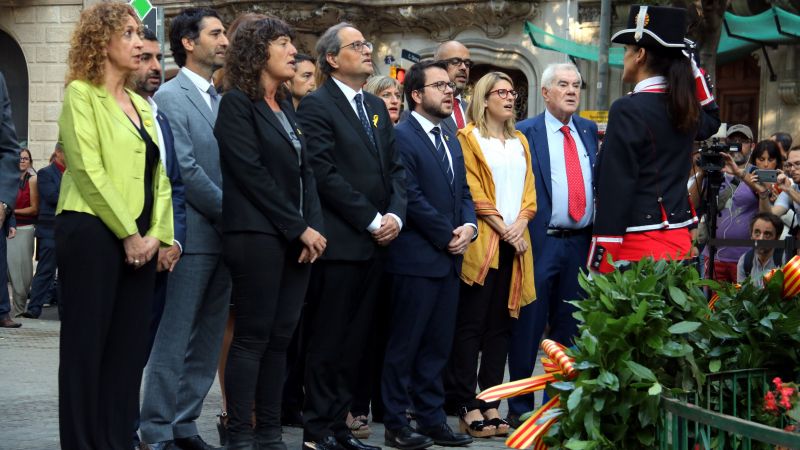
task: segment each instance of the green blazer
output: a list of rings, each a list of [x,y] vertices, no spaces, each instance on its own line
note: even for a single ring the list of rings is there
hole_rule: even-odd
[[[144,203],[144,193],[145,143],[134,126],[104,86],[95,86],[80,80],[74,80],[66,87],[63,105],[59,120],[60,136],[67,163],[67,169],[63,175],[56,215],[66,210],[88,213],[97,216],[118,238],[122,239],[138,232],[135,220],[141,214]],[[173,245],[173,218],[171,198],[171,186],[162,163],[159,161],[153,183],[154,202],[150,228],[145,235],[157,238],[165,245]],[[149,103],[133,92],[126,89],[141,117],[145,128],[154,142],[158,141],[155,121]]]

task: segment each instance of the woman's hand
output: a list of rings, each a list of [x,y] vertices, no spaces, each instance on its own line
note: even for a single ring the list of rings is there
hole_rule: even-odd
[[[528,220],[524,218],[518,218],[512,225],[508,226],[505,232],[500,236],[503,240],[513,245],[515,241],[523,240],[524,234],[525,229],[527,228]]]
[[[123,244],[126,256],[126,263],[131,265],[138,269],[148,262],[154,256],[158,249],[159,245],[159,241],[155,238],[147,236],[143,238],[138,232],[123,239]]]
[[[299,238],[304,247],[301,252],[298,262],[301,263],[312,263],[321,256],[325,249],[327,244],[326,238],[318,232],[309,226],[301,235]]]
[[[510,244],[515,248],[515,253],[518,255],[524,254],[527,250],[528,246],[527,242],[523,239],[519,239],[514,243]]]

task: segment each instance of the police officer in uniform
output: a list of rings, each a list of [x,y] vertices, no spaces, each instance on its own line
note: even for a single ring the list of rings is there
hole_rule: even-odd
[[[691,241],[688,227],[698,221],[687,196],[686,180],[690,169],[693,141],[706,139],[716,132],[720,124],[718,110],[704,75],[687,52],[689,48],[684,35],[686,27],[686,10],[679,8],[635,5],[630,8],[627,28],[616,33],[611,41],[625,45],[623,82],[635,83],[634,91],[615,101],[610,108],[607,132],[595,169],[595,187],[596,213],[588,263],[590,270],[606,273],[614,270],[614,265],[608,263],[608,255],[614,261],[637,261],[646,257],[657,259],[684,259],[690,253]]]

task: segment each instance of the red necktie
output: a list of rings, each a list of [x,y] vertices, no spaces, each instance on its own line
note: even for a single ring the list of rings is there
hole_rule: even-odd
[[[458,129],[464,128],[465,124],[463,115],[460,104],[460,100],[458,98],[454,98],[454,107],[455,121]]]
[[[571,135],[569,126],[564,125],[560,130],[564,135],[564,154],[569,194],[568,195],[568,206],[569,216],[578,223],[583,218],[586,206],[586,198],[584,182],[582,171],[575,141]]]

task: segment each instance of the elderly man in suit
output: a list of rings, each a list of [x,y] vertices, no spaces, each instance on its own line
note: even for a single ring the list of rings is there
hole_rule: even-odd
[[[4,230],[3,235],[7,234],[7,222],[15,205],[19,176],[19,145],[11,115],[11,107],[10,100],[4,77],[0,72],[0,224]],[[10,300],[8,294],[5,290],[0,296],[0,328],[19,328],[21,324],[12,320],[10,316]],[[0,286],[7,286],[6,247],[6,239],[0,236]]]
[[[578,272],[585,263],[590,241],[593,212],[592,169],[598,145],[597,124],[575,114],[580,102],[581,78],[576,65],[565,63],[549,65],[543,72],[541,92],[547,109],[536,117],[519,122],[517,128],[524,133],[532,148],[532,168],[535,177],[538,211],[529,225],[534,255],[536,289],[538,300],[522,310],[518,321],[514,324],[509,354],[509,373],[512,380],[529,377],[532,373],[539,343],[545,330],[549,325],[549,338],[568,346],[577,329],[576,320],[571,316],[576,308],[565,302],[580,298],[581,290],[578,284]],[[523,414],[533,409],[533,395],[509,399],[509,418],[513,421]]]
[[[317,42],[318,68],[327,78],[323,85],[303,99],[297,112],[301,131],[306,137],[309,156],[316,177],[328,243],[323,259],[313,269],[308,298],[316,307],[307,324],[310,328],[305,379],[306,401],[304,412],[304,441],[312,443],[319,450],[342,449],[376,449],[362,443],[352,435],[345,422],[352,398],[353,387],[374,311],[386,248],[398,235],[403,225],[406,203],[403,166],[394,149],[394,128],[382,99],[361,90],[362,85],[373,72],[371,43],[366,41],[361,32],[348,23],[340,23],[328,29]]]
[[[203,402],[214,380],[230,298],[230,276],[222,261],[219,223],[221,219],[222,189],[219,150],[213,131],[219,103],[219,96],[211,81],[212,73],[222,66],[228,43],[221,20],[215,11],[205,8],[188,8],[173,19],[170,34],[170,47],[176,62],[181,68],[177,76],[162,86],[155,95],[159,110],[168,117],[174,140],[174,148],[183,182],[186,202],[186,236],[180,261],[174,268],[167,282],[165,307],[145,373],[140,430],[142,440],[151,444],[151,449],[203,450],[213,448],[201,439],[195,421],[200,415]],[[166,252],[179,251],[173,247]]]
[[[420,449],[431,445],[458,446],[473,442],[469,435],[454,433],[446,423],[442,374],[452,348],[458,302],[462,255],[477,233],[476,219],[459,142],[453,133],[442,126],[442,120],[452,115],[454,83],[450,81],[447,71],[448,65],[442,61],[425,61],[411,66],[405,80],[406,99],[412,110],[410,117],[396,128],[395,151],[400,154],[406,168],[407,210],[407,224],[390,248],[386,269],[392,276],[392,318],[382,378],[382,395],[385,407],[386,444],[403,449]],[[405,410],[414,408],[418,427],[415,432],[409,425]]]

